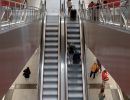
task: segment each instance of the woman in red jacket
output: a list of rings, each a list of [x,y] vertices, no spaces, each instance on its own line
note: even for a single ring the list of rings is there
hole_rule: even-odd
[[[105,82],[109,80],[108,75],[108,74],[107,70],[103,70],[105,71],[102,71],[102,77],[103,85],[105,85]]]

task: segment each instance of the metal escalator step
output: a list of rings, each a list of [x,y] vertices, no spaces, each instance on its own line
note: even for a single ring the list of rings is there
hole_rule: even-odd
[[[58,100],[58,96],[57,95],[53,96],[43,95],[43,100]]]
[[[80,43],[80,40],[78,39],[68,39],[67,42],[69,42]]]
[[[68,77],[82,77],[82,73],[78,74],[72,74],[74,73],[70,74],[72,73],[68,74]]]
[[[47,26],[57,26],[58,28],[59,23],[52,23],[50,22],[45,25]]]
[[[80,37],[80,34],[67,34],[67,38],[72,37]]]
[[[46,37],[45,40],[58,40],[58,37],[54,37],[53,36],[49,37]]]
[[[58,48],[58,45],[54,45],[50,44],[51,45],[45,45],[45,48]]]
[[[43,87],[43,91],[57,91],[58,89],[56,86],[55,88],[49,87]]]
[[[56,68],[44,68],[44,71],[58,71],[58,67]]]
[[[45,43],[45,46],[58,46],[58,43],[52,42],[54,43]]]
[[[69,79],[68,83],[68,87],[75,87],[82,86],[82,81],[80,80],[74,81],[70,81]]]
[[[44,72],[43,76],[44,75],[58,75],[58,72]]]
[[[68,67],[80,68],[82,68],[82,65],[80,64],[68,64]]]
[[[45,54],[45,57],[58,57],[58,55],[56,54]]]
[[[78,73],[76,74],[82,73],[82,70],[68,70],[68,74],[71,73]]]
[[[44,88],[58,88],[58,84],[45,84],[44,82],[43,87]]]
[[[70,90],[75,91],[82,91],[82,87],[79,86],[75,87],[70,87],[69,85],[68,90],[68,91],[72,91]]]
[[[46,29],[47,31],[52,30],[50,31],[55,30],[53,31],[57,30],[58,32],[58,27],[46,27]]]
[[[69,20],[67,23],[67,25],[70,24],[78,24],[79,26],[79,21],[77,20],[73,21]]]
[[[79,42],[67,41],[68,44],[72,44],[71,43],[76,46],[76,44],[79,48],[80,46],[80,42]]]
[[[46,59],[45,58],[44,63],[58,63],[58,60],[56,59]]]
[[[47,51],[46,49],[45,53],[53,54],[54,53],[58,55],[58,51]]]
[[[69,39],[75,40],[79,40],[80,42],[80,36],[72,36],[74,37],[70,36],[69,37],[67,36],[68,39],[71,40]]]
[[[49,96],[53,95],[51,96],[56,96],[58,92],[54,90],[55,91],[50,90],[52,91],[47,90],[49,91],[43,91],[43,95],[51,95]]]
[[[69,96],[67,97],[72,98],[83,98],[83,94],[81,93],[71,93],[67,95]]]
[[[51,69],[51,68],[54,69],[52,68],[58,69],[58,65],[46,65],[48,66],[44,65],[45,70],[46,68]]]
[[[82,94],[83,92],[82,88],[81,90],[68,90],[68,93],[71,94]]]
[[[58,96],[52,97],[46,97],[48,96],[44,97],[46,96],[42,97],[45,99],[42,100],[58,100]]]
[[[45,77],[44,76],[43,81],[50,82],[57,82],[58,81],[58,77],[53,78],[55,77]]]
[[[48,34],[47,32],[45,36],[46,38],[51,37],[58,37],[58,36],[57,32],[53,34],[50,34],[54,32],[48,32]]]
[[[45,48],[45,51],[58,51],[58,48]]]
[[[74,78],[74,79],[78,78],[76,79],[82,79],[82,75],[81,74],[77,75],[72,75],[74,74],[70,75],[69,73],[68,78],[69,79]]]
[[[45,63],[43,64],[45,65],[58,65],[58,62],[47,62]]]
[[[79,28],[79,24],[77,23],[78,24],[68,23],[67,26],[68,29],[69,27],[72,28]]]
[[[80,30],[78,29],[69,28],[68,30],[67,28],[67,32],[74,32],[72,33],[79,32],[80,34]]]
[[[58,59],[58,56],[46,56],[43,58],[48,59]]]
[[[50,75],[52,74],[48,75],[43,74],[45,76],[43,77],[55,78],[59,76],[57,75],[53,75],[55,74]]]

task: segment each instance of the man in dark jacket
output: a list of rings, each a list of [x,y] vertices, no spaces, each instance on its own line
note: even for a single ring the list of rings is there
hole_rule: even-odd
[[[29,68],[28,66],[23,72],[23,76],[26,78],[29,78],[31,73],[30,69]]]

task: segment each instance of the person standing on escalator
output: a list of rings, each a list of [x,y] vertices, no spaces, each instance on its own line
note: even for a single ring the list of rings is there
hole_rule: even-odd
[[[70,12],[72,8],[72,2],[73,1],[69,0],[67,2],[68,11],[68,15],[70,15]]]

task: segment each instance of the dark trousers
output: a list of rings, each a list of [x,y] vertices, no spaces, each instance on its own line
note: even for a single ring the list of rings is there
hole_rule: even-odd
[[[90,76],[91,78],[92,74],[94,79],[95,77],[96,72],[92,72],[91,70]]]

